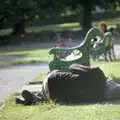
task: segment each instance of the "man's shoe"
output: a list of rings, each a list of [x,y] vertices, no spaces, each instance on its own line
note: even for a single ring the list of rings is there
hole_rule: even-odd
[[[21,98],[16,98],[16,104],[25,104],[25,100],[19,99]]]
[[[37,101],[37,97],[32,93],[26,90],[25,89],[22,93],[22,95],[24,98],[27,104],[35,104]]]

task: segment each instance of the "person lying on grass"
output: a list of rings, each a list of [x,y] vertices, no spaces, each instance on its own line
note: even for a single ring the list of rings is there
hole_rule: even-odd
[[[98,67],[91,67],[85,66],[78,64],[73,64],[69,67],[69,71],[68,72],[64,72],[59,70],[54,70],[49,73],[41,85],[42,85],[42,89],[38,92],[37,93],[33,93],[29,91],[25,90],[23,90],[22,95],[24,99],[25,100],[19,99],[21,98],[16,98],[16,103],[18,103],[26,105],[36,104],[36,103],[44,101],[50,99],[55,102],[63,103],[67,104],[80,103],[94,103],[103,101],[108,100],[112,100],[119,99],[120,97],[120,85],[114,82],[115,81],[108,80],[103,71]]]

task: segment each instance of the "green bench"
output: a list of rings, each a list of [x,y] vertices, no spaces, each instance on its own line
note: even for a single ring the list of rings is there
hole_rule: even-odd
[[[50,70],[52,70],[56,69],[64,71],[68,71],[68,67],[72,64],[76,63],[79,64],[90,66],[90,55],[95,56],[99,54],[99,55],[104,53],[108,49],[105,49],[109,46],[106,45],[106,43],[105,39],[109,37],[108,36],[104,36],[104,33],[100,31],[100,30],[95,27],[94,27],[90,29],[87,33],[84,39],[80,45],[73,47],[69,48],[69,47],[62,48],[58,47],[54,47],[49,50],[49,54],[51,55],[51,54],[53,55],[53,59],[49,62],[49,66]],[[92,40],[94,40],[97,36],[100,39],[99,42],[97,42],[95,47],[92,46]],[[71,54],[65,57],[61,57],[60,54],[64,53],[68,53],[66,52],[71,53]]]

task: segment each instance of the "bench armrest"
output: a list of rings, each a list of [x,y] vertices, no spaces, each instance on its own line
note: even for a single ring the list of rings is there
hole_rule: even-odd
[[[73,47],[70,48],[66,47],[61,48],[59,47],[54,47],[49,50],[49,54],[54,54],[54,55],[64,52],[62,53],[67,52],[73,52],[75,50],[79,50],[83,49],[84,45],[83,47],[83,44],[80,44],[80,45]]]

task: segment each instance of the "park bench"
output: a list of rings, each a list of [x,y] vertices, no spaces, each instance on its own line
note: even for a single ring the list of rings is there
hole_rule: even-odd
[[[49,66],[50,70],[52,70],[56,69],[64,71],[68,71],[68,67],[72,64],[76,63],[79,64],[90,66],[90,55],[93,56],[95,56],[100,55],[104,53],[108,50],[109,42],[108,43],[109,39],[109,34],[105,36],[103,32],[102,32],[98,29],[95,27],[94,27],[90,29],[87,33],[84,39],[80,45],[74,47],[68,48],[70,47],[64,47],[62,48],[58,47],[54,47],[49,50],[49,54],[51,55],[51,54],[53,55],[53,59],[49,62]],[[60,54],[64,53],[68,53],[67,52],[72,54],[67,54],[69,55],[65,57],[61,57]],[[93,42],[96,37],[99,38],[95,44],[96,45],[92,45],[92,40]]]

